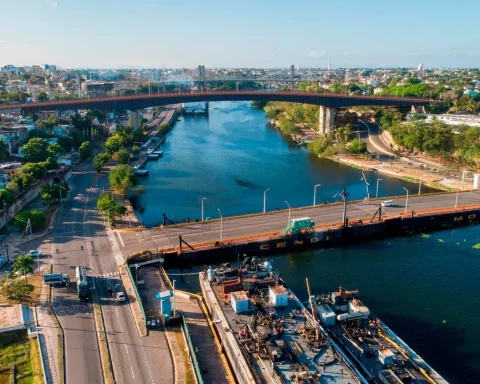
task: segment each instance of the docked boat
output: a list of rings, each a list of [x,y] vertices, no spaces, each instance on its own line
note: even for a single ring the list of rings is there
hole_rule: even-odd
[[[151,153],[158,155],[160,157],[164,156],[163,155],[163,151],[155,151],[155,150]]]
[[[318,296],[311,296],[309,301],[320,321],[321,325],[333,339],[337,341],[345,352],[352,359],[365,378],[370,381],[386,383],[400,383],[408,382],[447,384],[445,380],[377,317],[370,311],[360,299],[358,290],[348,291],[340,287],[338,291]]]
[[[211,268],[200,274],[200,283],[203,296],[212,316],[213,321],[230,362],[238,383],[263,383],[284,384],[315,383],[368,384],[356,370],[353,363],[330,340],[325,332],[321,332],[317,321],[277,274],[273,271],[269,261],[261,262],[256,258],[247,258],[236,268],[227,263],[216,269]]]
[[[149,170],[147,169],[143,169],[135,167],[134,168],[134,174],[138,176],[144,176],[142,177],[148,176],[149,172]]]

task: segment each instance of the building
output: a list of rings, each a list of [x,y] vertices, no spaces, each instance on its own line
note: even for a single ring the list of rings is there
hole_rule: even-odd
[[[26,128],[22,127],[2,127],[0,130],[0,140],[3,140],[8,147],[10,154],[14,154],[19,153],[20,146],[28,139],[28,132]]]
[[[110,82],[90,81],[86,81],[81,84],[82,91],[85,93],[91,93],[95,95],[101,95],[106,93],[114,89],[114,82]]]
[[[50,117],[55,116],[53,117],[58,117],[58,112],[56,111],[40,111],[38,114],[38,121],[46,120]]]

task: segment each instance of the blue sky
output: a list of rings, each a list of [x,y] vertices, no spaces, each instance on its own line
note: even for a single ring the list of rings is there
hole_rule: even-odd
[[[480,67],[480,34],[476,25],[476,19],[480,13],[480,1],[406,0],[397,2],[376,0],[319,0],[313,1],[255,0],[224,1],[156,0],[0,0],[0,65],[56,64],[62,67],[195,67],[200,64],[211,67],[285,67],[299,62],[300,67],[326,67],[329,60],[333,67],[360,67],[403,66],[412,67],[422,63],[427,67]]]

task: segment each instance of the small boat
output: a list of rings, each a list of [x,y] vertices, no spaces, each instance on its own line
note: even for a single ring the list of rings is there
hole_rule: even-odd
[[[149,170],[147,169],[134,168],[134,174],[138,176],[148,176],[149,172]]]
[[[163,151],[154,151],[151,153],[158,155],[160,157],[164,156],[163,155]]]

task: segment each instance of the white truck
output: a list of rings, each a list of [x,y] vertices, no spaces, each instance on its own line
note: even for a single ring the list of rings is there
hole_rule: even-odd
[[[49,285],[59,285],[64,284],[68,285],[70,281],[70,280],[67,274],[55,273],[51,273],[53,274],[44,274],[43,276],[43,280],[44,284]]]
[[[34,258],[42,257],[43,256],[43,252],[38,250],[30,250],[29,254]]]

